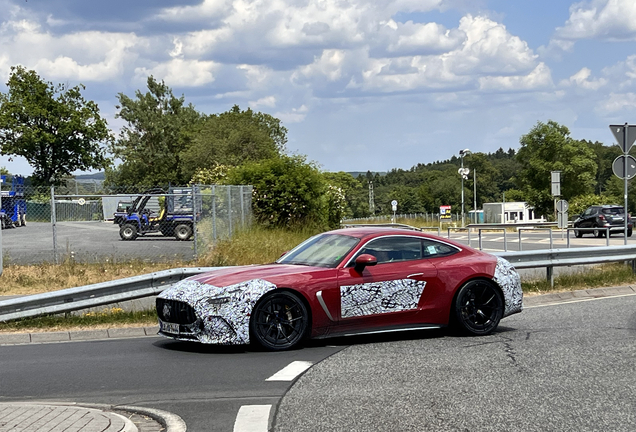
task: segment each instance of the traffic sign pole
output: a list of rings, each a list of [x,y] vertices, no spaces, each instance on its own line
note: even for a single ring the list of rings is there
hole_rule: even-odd
[[[623,130],[623,142],[625,143],[624,148],[625,157],[624,158],[624,222],[624,244],[627,245],[628,215],[628,174],[627,166],[628,160],[627,155],[631,146],[627,144],[628,142],[628,134],[629,128],[628,123],[625,123]],[[609,232],[608,235],[609,238]]]

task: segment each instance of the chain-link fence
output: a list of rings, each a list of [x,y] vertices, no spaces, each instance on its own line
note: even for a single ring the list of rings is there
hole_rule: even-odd
[[[202,185],[179,187],[129,187],[107,188],[99,181],[85,183],[71,182],[65,186],[52,188],[24,187],[20,194],[9,196],[7,184],[2,189],[3,226],[2,251],[5,264],[18,263],[60,262],[70,259],[83,262],[122,261],[137,259],[149,261],[192,260],[205,253],[216,241],[229,238],[238,229],[252,223],[252,186]]]

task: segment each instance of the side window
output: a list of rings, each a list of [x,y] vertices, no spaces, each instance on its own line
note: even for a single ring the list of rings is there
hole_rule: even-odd
[[[383,263],[422,259],[422,247],[420,238],[410,237],[392,236],[372,240],[368,243],[359,251],[357,255],[364,254],[369,254],[375,256],[379,264]]]
[[[423,256],[427,258],[446,256],[452,255],[460,250],[450,245],[443,243],[438,242],[433,240],[424,239],[422,240],[423,252]]]

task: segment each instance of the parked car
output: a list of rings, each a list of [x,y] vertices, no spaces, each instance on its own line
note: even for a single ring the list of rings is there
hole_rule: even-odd
[[[163,291],[156,300],[161,335],[178,340],[215,344],[246,344],[254,342],[270,350],[290,349],[305,339],[368,333],[445,327],[452,324],[470,335],[485,335],[495,330],[502,318],[522,311],[522,294],[519,276],[511,264],[501,258],[476,250],[454,241],[416,231],[382,227],[354,227],[322,233],[307,240],[270,265],[228,267],[186,279]]]
[[[617,205],[595,205],[587,208],[584,213],[578,216],[573,223],[573,228],[588,228],[585,230],[575,230],[575,236],[579,238],[588,233],[596,237],[604,237],[606,233],[605,228],[609,228],[609,234],[621,232],[624,232],[625,212],[623,206]],[[630,215],[628,213],[627,218],[627,236],[631,238],[633,228]]]

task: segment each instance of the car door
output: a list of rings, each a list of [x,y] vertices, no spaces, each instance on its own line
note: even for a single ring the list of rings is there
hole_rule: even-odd
[[[398,327],[422,321],[419,308],[422,294],[427,285],[436,283],[437,269],[424,255],[422,239],[415,236],[391,235],[373,239],[361,247],[344,268],[338,269],[338,286],[340,298],[340,312],[338,318],[338,327],[341,332],[354,330],[365,329]],[[376,257],[377,265],[367,266],[360,272],[354,266],[355,258],[362,254],[369,254]]]

